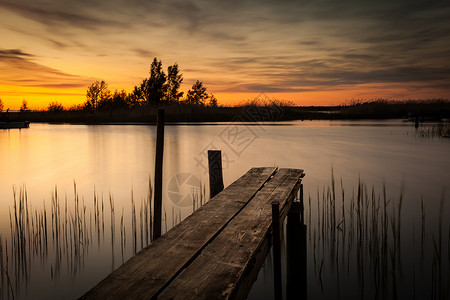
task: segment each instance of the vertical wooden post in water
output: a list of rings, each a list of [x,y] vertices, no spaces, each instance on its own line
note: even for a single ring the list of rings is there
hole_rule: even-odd
[[[300,187],[300,196],[299,194],[300,202],[300,218],[301,224],[305,224],[304,217],[304,206],[303,189],[303,184],[301,184]]]
[[[274,277],[274,299],[278,300],[278,299],[282,300],[282,289],[281,266],[281,252],[280,223],[279,206],[279,202],[274,201],[272,204],[272,226],[273,248],[273,255]]]
[[[155,167],[154,192],[154,214],[153,221],[154,219],[153,230],[153,240],[155,240],[161,236],[161,230],[162,208],[162,182],[163,160],[164,136],[164,116],[165,112],[164,109],[158,109],[157,122],[156,152]]]
[[[286,233],[287,241],[287,299],[306,299],[307,295],[307,280],[306,249],[307,243],[306,234],[307,230],[304,221],[303,184],[300,187],[300,202],[294,201],[288,214]]]
[[[212,198],[219,193],[224,189],[223,178],[222,166],[221,151],[219,150],[208,150],[208,159],[209,171],[210,193],[210,198]]]

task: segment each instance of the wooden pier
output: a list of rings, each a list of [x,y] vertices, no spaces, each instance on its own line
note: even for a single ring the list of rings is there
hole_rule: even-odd
[[[246,298],[270,249],[272,234],[272,202],[279,202],[280,221],[284,220],[301,186],[301,179],[304,175],[303,170],[295,169],[253,168],[180,223],[129,260],[86,293],[81,299],[241,299]]]

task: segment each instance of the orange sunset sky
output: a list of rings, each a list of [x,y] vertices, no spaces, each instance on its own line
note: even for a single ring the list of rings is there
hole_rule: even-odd
[[[96,80],[106,80],[111,90],[124,89],[129,92],[146,76],[153,57],[161,58],[165,71],[170,64],[178,63],[185,79],[181,89],[186,92],[197,79],[204,82],[210,93],[214,93],[221,104],[233,104],[253,98],[262,92],[281,100],[288,100],[297,105],[338,105],[353,98],[381,98],[402,99],[449,98],[450,84],[450,1],[322,0],[282,0],[278,1],[260,0],[237,1],[191,0],[146,1],[142,0],[35,0],[1,0],[0,5],[0,97],[4,103],[4,108],[18,109],[25,98],[30,108],[43,109],[52,101],[60,102],[66,107],[84,102],[87,87]]]

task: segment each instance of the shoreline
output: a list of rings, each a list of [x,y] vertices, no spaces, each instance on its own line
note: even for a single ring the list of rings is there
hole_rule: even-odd
[[[29,121],[35,123],[60,123],[83,124],[106,124],[110,123],[129,124],[155,124],[158,109],[165,108],[165,123],[184,123],[188,124],[210,122],[242,122],[253,123],[304,120],[366,120],[405,119],[412,122],[441,121],[448,121],[450,117],[450,101],[410,102],[403,103],[375,102],[365,103],[346,106],[323,106],[307,107],[276,105],[251,105],[231,107],[188,106],[181,104],[175,104],[156,106],[143,106],[132,108],[94,111],[88,110],[29,111],[1,112],[1,119],[8,122]]]

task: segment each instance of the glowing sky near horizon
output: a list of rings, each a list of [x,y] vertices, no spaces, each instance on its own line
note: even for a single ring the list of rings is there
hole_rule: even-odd
[[[31,108],[42,108],[52,101],[57,101],[67,106],[84,102],[87,86],[96,80],[105,80],[110,88],[129,91],[146,76],[153,57],[161,58],[164,68],[178,62],[184,76],[183,91],[188,90],[197,79],[203,81],[210,92],[216,94],[220,104],[231,104],[254,97],[263,92],[272,97],[291,101],[298,105],[321,105],[340,104],[352,98],[393,98],[397,99],[424,98],[449,98],[450,84],[450,1],[324,0],[283,0],[279,1],[259,0],[238,1],[196,0],[161,0],[157,1],[137,0],[35,0],[0,0],[0,96],[6,108],[17,109],[25,98]]]

